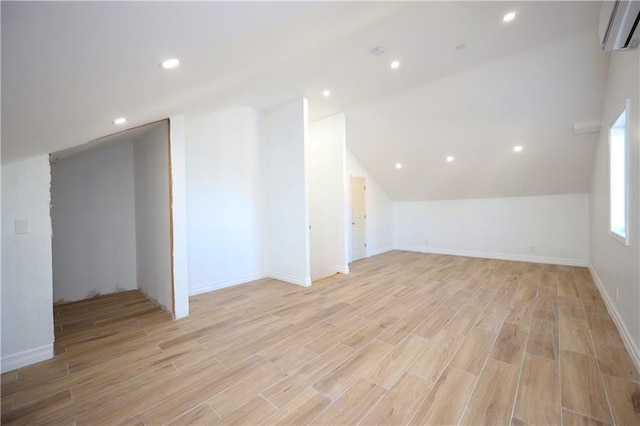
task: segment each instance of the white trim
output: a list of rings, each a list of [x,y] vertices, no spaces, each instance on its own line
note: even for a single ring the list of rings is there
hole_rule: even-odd
[[[349,272],[348,266],[345,267],[341,266],[336,266],[331,270],[327,272],[327,273],[320,277],[314,278],[312,278],[312,283],[318,281],[331,277],[339,273],[344,274],[348,274]]]
[[[640,349],[635,344],[632,336],[618,312],[614,304],[605,290],[605,288],[599,277],[593,267],[591,263],[589,263],[588,267],[594,281],[604,301],[608,311],[614,322],[615,323],[627,350],[637,370],[640,371]]]
[[[398,245],[394,248],[398,250],[427,253],[460,256],[493,259],[538,263],[584,267],[588,266],[588,260],[567,258],[546,257],[503,253],[487,252],[462,250],[414,246]]]
[[[189,288],[189,296],[192,296],[212,291],[234,286],[248,283],[249,282],[269,277],[270,275],[267,273],[263,272],[261,273],[250,274],[235,278],[234,279],[224,280],[212,283],[198,285]]]
[[[291,275],[274,272],[268,273],[268,277],[289,283],[305,287],[311,287],[312,282],[310,277],[302,278]]]
[[[626,99],[623,110],[618,114],[616,120],[608,127],[608,145],[609,167],[609,188],[610,192],[609,203],[609,234],[616,240],[626,246],[629,246],[629,227],[630,205],[630,144],[631,138],[629,112],[631,103],[630,99]],[[611,211],[612,207],[611,196],[611,161],[612,157],[611,150],[611,131],[615,128],[620,128],[615,126],[618,120],[623,114],[625,115],[624,136],[624,160],[625,165],[624,176],[625,191],[624,198],[625,215],[624,220],[625,224],[624,235],[620,234],[611,228]]]
[[[628,231],[624,236],[622,235],[617,233],[617,232],[610,230],[609,233],[610,236],[621,244],[622,244],[628,248],[629,244]]]
[[[348,265],[345,265],[341,266],[337,266],[335,267],[335,271],[336,273],[349,274],[349,267]]]
[[[285,282],[305,287],[311,286],[311,278],[304,279],[290,275],[274,272],[263,272],[261,273],[250,274],[231,279],[190,287],[189,292],[189,296],[193,296],[230,287],[249,283],[258,280],[266,278],[273,278]],[[343,268],[337,266],[335,272],[348,273],[349,271],[347,266],[346,272],[343,272]]]
[[[365,249],[365,257],[370,257],[374,256],[394,250],[394,246],[386,246],[388,247],[384,247],[375,249]]]
[[[38,347],[3,357],[0,363],[1,365],[0,371],[3,373],[17,369],[22,367],[53,358],[54,354],[54,348],[53,344],[50,344]]]

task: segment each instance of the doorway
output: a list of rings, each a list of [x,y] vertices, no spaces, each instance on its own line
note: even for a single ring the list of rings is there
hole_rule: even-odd
[[[163,120],[100,139],[51,155],[51,211],[53,234],[53,288],[54,302],[61,303],[81,300],[101,295],[137,290],[169,313],[175,312],[172,253],[171,177],[169,153],[169,120]]]
[[[351,199],[350,203],[351,217],[351,262],[356,261],[366,257],[366,240],[365,223],[366,219],[365,202],[365,193],[366,187],[365,182],[365,178],[350,176],[350,189]]]

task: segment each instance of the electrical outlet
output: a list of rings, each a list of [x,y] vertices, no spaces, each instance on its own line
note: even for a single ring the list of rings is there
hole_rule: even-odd
[[[616,288],[615,297],[616,303],[619,299],[619,288]]]
[[[529,249],[530,252],[535,252],[535,246],[530,246]]]
[[[428,245],[429,243],[428,239],[425,239],[424,242],[425,245]]]

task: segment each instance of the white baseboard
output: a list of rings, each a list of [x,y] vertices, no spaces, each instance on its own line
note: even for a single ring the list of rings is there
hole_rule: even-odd
[[[232,279],[228,280],[224,280],[212,283],[205,284],[194,286],[189,288],[189,296],[192,296],[212,291],[234,286],[269,277],[270,274],[263,272],[261,273],[249,274]]]
[[[315,278],[312,278],[312,283],[331,277],[339,273],[344,274],[348,274],[349,270],[348,266],[335,266],[335,267],[323,275],[323,276]]]
[[[615,323],[627,350],[637,370],[640,371],[640,350],[634,341],[624,322],[618,312],[613,302],[606,291],[602,282],[591,264],[589,263],[588,267],[594,281],[604,301],[608,311]]]
[[[188,308],[187,310],[183,310],[175,312],[173,315],[173,319],[176,320],[187,318],[189,315]]]
[[[401,245],[397,245],[393,248],[399,250],[417,252],[458,256],[483,258],[492,259],[538,263],[587,267],[589,261],[580,259],[562,258],[536,256],[502,253],[449,249],[414,246]]]
[[[272,271],[267,274],[268,277],[289,283],[297,285],[304,287],[310,287],[312,283],[310,277],[305,278],[297,277],[292,275],[275,272]]]
[[[335,271],[336,273],[349,274],[349,270],[348,263],[347,265],[339,266],[338,265],[335,267]]]
[[[22,367],[53,358],[54,354],[54,348],[52,344],[42,346],[3,357],[0,363],[1,367],[1,373],[3,373],[17,369]]]
[[[234,279],[220,281],[213,283],[206,284],[195,286],[189,288],[189,296],[193,296],[221,289],[244,284],[261,279],[270,278],[305,287],[311,286],[311,278],[306,279],[276,272],[262,272],[260,273],[250,274],[234,278]]]
[[[388,247],[384,247],[375,249],[366,249],[366,257],[370,257],[384,253],[394,250],[394,246],[386,246]]]

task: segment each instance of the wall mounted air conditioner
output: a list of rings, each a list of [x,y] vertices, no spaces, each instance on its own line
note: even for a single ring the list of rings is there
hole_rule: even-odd
[[[640,0],[633,0],[631,1],[604,1],[602,5],[599,27],[600,39],[603,50],[628,50],[639,49],[640,45]]]

